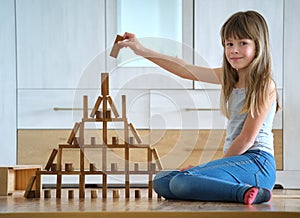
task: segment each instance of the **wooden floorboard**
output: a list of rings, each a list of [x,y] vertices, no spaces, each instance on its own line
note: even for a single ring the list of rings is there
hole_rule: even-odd
[[[50,218],[62,217],[66,218],[83,217],[89,218],[98,217],[114,217],[118,218],[137,217],[148,218],[153,217],[187,217],[228,217],[232,218],[239,217],[245,218],[250,217],[261,217],[268,218],[283,217],[287,218],[292,217],[300,217],[300,190],[274,190],[271,202],[263,204],[249,206],[235,203],[207,202],[171,201],[162,199],[158,199],[155,194],[153,199],[147,199],[147,190],[141,189],[142,197],[138,199],[134,199],[134,190],[131,190],[131,198],[125,199],[121,189],[121,197],[116,199],[112,199],[112,190],[108,190],[108,199],[101,199],[101,188],[99,191],[98,198],[94,199],[90,197],[91,190],[86,189],[86,197],[83,199],[78,198],[78,190],[75,190],[74,199],[68,199],[67,195],[68,189],[62,189],[62,199],[55,199],[55,190],[51,190],[52,198],[46,199],[43,197],[39,199],[27,199],[22,196],[23,192],[17,192],[10,196],[0,197],[0,217],[29,218],[39,217],[44,218],[52,217]]]

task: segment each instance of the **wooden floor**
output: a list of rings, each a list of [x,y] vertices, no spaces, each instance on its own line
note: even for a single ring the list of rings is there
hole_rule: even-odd
[[[51,191],[52,198],[29,199],[23,198],[23,192],[17,192],[10,196],[0,197],[0,217],[28,218],[41,217],[41,218],[56,217],[72,218],[77,217],[118,217],[122,218],[131,217],[141,217],[145,218],[152,217],[221,217],[229,217],[233,218],[238,217],[262,217],[266,218],[271,217],[273,218],[278,217],[300,217],[300,190],[283,190],[277,189],[273,191],[273,197],[270,203],[248,206],[242,204],[230,203],[202,202],[176,201],[170,201],[162,199],[157,199],[156,194],[153,199],[147,199],[147,190],[141,190],[142,197],[138,199],[134,199],[133,189],[131,194],[133,197],[125,199],[121,190],[121,197],[117,199],[112,199],[112,190],[108,190],[108,199],[101,199],[101,189],[97,198],[91,199],[90,190],[86,188],[86,199],[78,199],[78,192],[76,189],[74,199],[69,200],[67,196],[68,190],[63,189],[62,199],[55,199],[55,190]]]

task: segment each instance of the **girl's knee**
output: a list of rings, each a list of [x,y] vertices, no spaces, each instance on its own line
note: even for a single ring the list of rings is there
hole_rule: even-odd
[[[178,171],[171,171],[167,172],[161,172],[156,175],[153,181],[153,188],[155,192],[166,198],[170,199],[174,199],[176,197],[170,192],[169,187],[169,183],[172,178],[178,174]]]
[[[179,174],[171,179],[169,185],[170,190],[176,197],[184,199],[189,197],[191,193],[193,193],[192,187],[190,183],[189,182],[188,177],[190,177],[189,175],[181,174]]]

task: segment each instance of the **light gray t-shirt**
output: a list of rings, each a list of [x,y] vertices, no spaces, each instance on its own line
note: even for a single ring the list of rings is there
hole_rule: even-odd
[[[235,88],[232,92],[229,101],[229,117],[227,125],[225,142],[223,150],[225,153],[232,143],[235,138],[239,135],[243,127],[246,118],[246,114],[241,114],[240,112],[243,106],[245,99],[245,88]],[[248,150],[262,150],[274,155],[273,138],[272,127],[275,114],[276,110],[276,102],[274,102],[269,113],[266,118],[255,140],[253,145]]]

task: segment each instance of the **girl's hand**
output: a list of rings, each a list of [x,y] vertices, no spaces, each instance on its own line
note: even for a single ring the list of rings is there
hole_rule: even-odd
[[[126,32],[125,33],[123,36],[123,38],[126,40],[120,41],[119,40],[118,45],[122,47],[120,48],[129,47],[136,55],[140,55],[143,56],[143,51],[144,53],[145,49],[140,43],[134,34]]]
[[[180,169],[180,172],[186,171],[187,170],[195,166],[190,165],[184,168]]]

